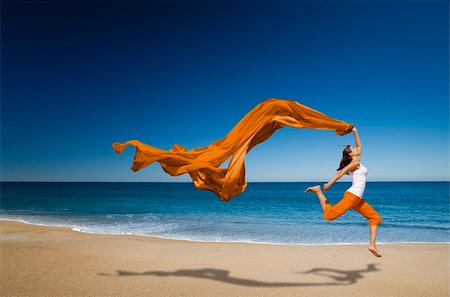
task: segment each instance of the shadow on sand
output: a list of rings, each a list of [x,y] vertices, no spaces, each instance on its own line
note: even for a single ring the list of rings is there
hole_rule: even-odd
[[[370,272],[381,271],[375,267],[376,264],[367,264],[367,269],[357,270],[342,270],[326,268],[316,268],[303,272],[296,272],[294,273],[307,274],[314,274],[332,279],[334,281],[328,281],[311,283],[305,282],[267,282],[250,279],[234,277],[230,276],[230,271],[226,270],[212,268],[194,269],[181,269],[174,271],[155,271],[137,272],[117,270],[117,274],[98,273],[99,276],[155,276],[164,277],[169,276],[190,277],[214,280],[237,285],[255,287],[283,287],[306,286],[324,286],[347,285],[355,284],[358,280],[363,278],[363,273]]]

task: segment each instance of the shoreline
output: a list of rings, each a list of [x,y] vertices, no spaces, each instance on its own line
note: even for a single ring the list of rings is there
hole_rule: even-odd
[[[101,233],[84,231],[79,229],[75,227],[55,225],[50,225],[33,223],[27,222],[23,220],[18,220],[4,219],[0,218],[0,223],[4,221],[7,222],[15,222],[35,226],[39,226],[53,228],[61,228],[76,232],[97,235],[127,236],[133,236],[166,240],[180,241],[198,243],[227,243],[250,244],[262,245],[287,246],[333,246],[350,245],[354,245],[359,246],[368,244],[368,242],[360,243],[282,243],[264,242],[242,241],[206,241],[185,239],[175,238],[168,238],[151,235],[134,234],[120,233],[122,234],[114,233]],[[450,242],[377,242],[377,245],[387,245],[410,244],[445,244],[450,245]]]
[[[231,296],[255,297],[266,296],[333,296],[338,297],[413,296],[449,296],[448,273],[449,275],[449,244],[385,244],[378,247],[383,257],[374,257],[363,245],[273,245],[226,242],[195,242],[143,236],[98,234],[78,232],[66,227],[48,227],[13,221],[0,220],[0,254],[1,258],[0,273],[0,296],[45,296],[161,296]]]

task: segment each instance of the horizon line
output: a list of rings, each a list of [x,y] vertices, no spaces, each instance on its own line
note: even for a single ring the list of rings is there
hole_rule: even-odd
[[[90,183],[88,182],[97,183],[186,183],[191,184],[194,182],[188,181],[172,181],[174,182],[168,181],[29,181],[25,180],[13,181],[7,180],[9,181],[0,181],[1,183],[6,182],[16,182],[14,183],[26,182],[30,183],[34,182],[39,183],[37,182],[59,183],[57,182],[74,183]],[[367,181],[368,183],[373,182],[450,182],[450,180],[375,180],[371,181]],[[247,183],[300,183],[298,182],[305,183],[310,183],[308,182],[315,183],[326,182],[326,180],[320,181],[314,181],[247,181]],[[334,183],[350,183],[353,181],[337,181]]]

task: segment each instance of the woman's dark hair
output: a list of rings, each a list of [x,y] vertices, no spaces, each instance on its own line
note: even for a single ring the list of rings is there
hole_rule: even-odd
[[[351,151],[350,147],[352,146],[348,145],[347,144],[342,153],[343,154],[342,158],[340,162],[339,168],[336,170],[338,171],[342,169],[348,165],[352,161],[352,157],[350,155]],[[349,174],[348,172],[345,174]]]

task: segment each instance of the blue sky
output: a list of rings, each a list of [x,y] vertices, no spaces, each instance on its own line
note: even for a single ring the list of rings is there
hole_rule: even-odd
[[[2,4],[1,181],[191,181],[188,175],[173,177],[167,174],[155,163],[135,173],[130,170],[135,149],[131,146],[117,156],[110,144],[135,139],[167,151],[175,142],[189,149],[205,146],[225,136],[240,119],[256,105],[267,98],[293,99],[333,117],[357,125],[364,147],[362,162],[369,170],[368,181],[449,180],[448,1],[340,1],[265,3],[235,2],[187,2],[157,3],[136,1],[132,3],[118,2],[59,2],[7,2]],[[334,176],[341,156],[342,144],[354,144],[353,135],[337,136],[332,132],[285,127],[249,152],[246,158],[247,181],[325,181]]]

